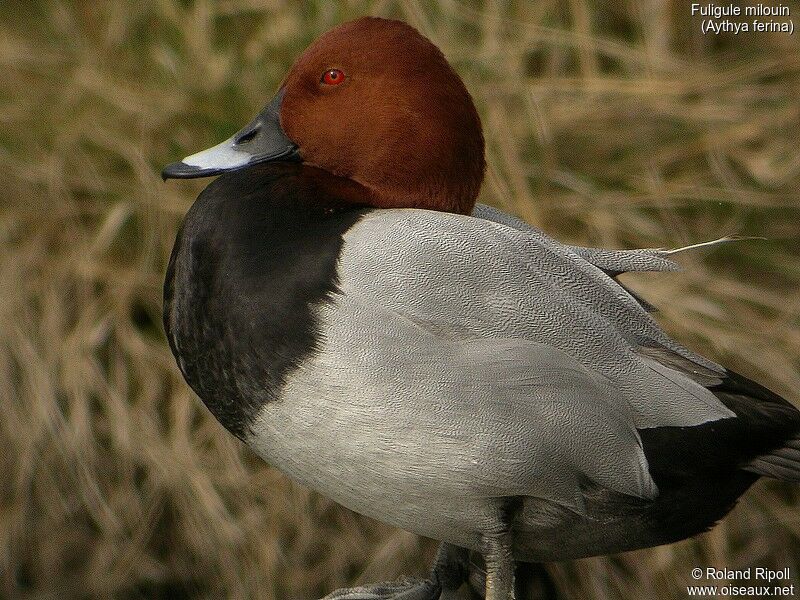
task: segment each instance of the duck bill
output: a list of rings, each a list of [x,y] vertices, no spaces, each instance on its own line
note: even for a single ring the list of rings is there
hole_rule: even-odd
[[[162,178],[191,178],[206,177],[241,169],[257,164],[272,161],[292,161],[300,159],[298,148],[286,135],[280,125],[280,109],[285,90],[281,89],[272,101],[246,126],[229,139],[217,145],[187,157],[180,161],[167,165],[162,171]]]

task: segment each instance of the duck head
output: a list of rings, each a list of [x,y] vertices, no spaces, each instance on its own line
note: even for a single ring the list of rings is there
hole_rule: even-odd
[[[247,126],[222,143],[163,168],[163,178],[190,178],[214,175],[270,161],[300,161],[356,183],[364,189],[364,202],[377,207],[415,207],[463,213],[471,212],[481,184],[485,167],[483,138],[479,116],[463,82],[447,62],[440,50],[412,27],[400,21],[366,17],[336,27],[317,39],[295,62],[273,100]]]

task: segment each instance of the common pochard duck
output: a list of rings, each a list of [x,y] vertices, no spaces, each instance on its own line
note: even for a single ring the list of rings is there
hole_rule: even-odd
[[[182,375],[220,423],[278,470],[357,512],[443,542],[430,578],[340,591],[335,598],[445,598],[463,583],[466,551],[480,551],[486,562],[486,599],[512,599],[515,561],[556,561],[625,551],[673,542],[705,531],[732,509],[737,498],[761,476],[800,482],[800,412],[775,393],[683,347],[660,330],[645,304],[614,279],[621,272],[673,270],[670,252],[654,250],[612,251],[563,245],[512,216],[475,203],[484,174],[484,144],[479,116],[463,83],[436,46],[404,22],[365,17],[337,27],[320,37],[297,59],[274,98],[252,122],[225,142],[165,167],[164,178],[219,176],[199,195],[180,228],[166,274],[163,323]]]

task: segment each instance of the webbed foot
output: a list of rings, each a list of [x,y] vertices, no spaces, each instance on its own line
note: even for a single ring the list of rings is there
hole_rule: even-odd
[[[337,590],[326,596],[321,600],[439,600],[441,595],[441,588],[429,579],[405,578],[397,581],[376,583],[352,588],[345,588]]]
[[[469,570],[468,551],[442,542],[439,549],[428,579],[406,578],[391,582],[383,582],[356,587],[339,589],[326,596],[321,600],[451,600],[456,598],[456,592],[466,580]]]

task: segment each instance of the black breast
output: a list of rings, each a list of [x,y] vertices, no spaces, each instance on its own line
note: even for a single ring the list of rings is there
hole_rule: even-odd
[[[242,439],[263,404],[275,400],[288,374],[314,352],[320,335],[312,307],[329,300],[337,288],[336,264],[343,242],[343,235],[366,211],[338,199],[335,192],[340,180],[315,169],[295,164],[271,164],[223,175],[211,183],[192,206],[177,236],[168,268],[164,289],[164,323],[169,343],[184,377],[214,415],[232,433]]]

